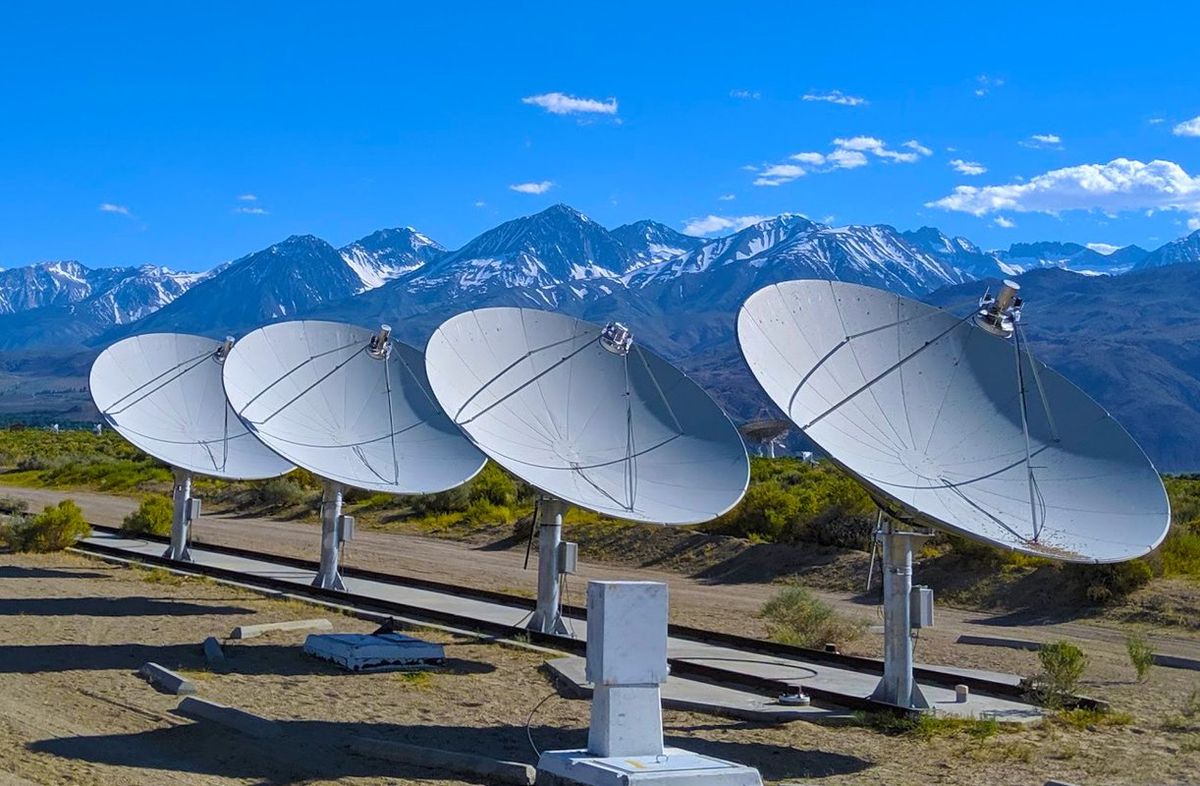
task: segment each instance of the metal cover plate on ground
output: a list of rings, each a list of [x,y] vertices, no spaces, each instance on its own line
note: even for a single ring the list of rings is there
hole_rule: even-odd
[[[225,363],[224,386],[233,408],[253,433],[282,456],[328,480],[363,489],[400,494],[434,493],[465,483],[481,469],[486,458],[468,442],[440,408],[429,389],[421,352],[390,338],[391,350],[384,359],[368,351],[374,332],[360,327],[324,321],[294,321],[271,324],[253,331],[238,342]]]
[[[257,479],[275,477],[294,468],[250,434],[228,405],[222,386],[222,365],[216,355],[223,342],[195,335],[164,333],[153,333],[126,338],[105,349],[93,363],[89,383],[92,398],[107,423],[138,448],[175,467],[200,474],[227,479]]]
[[[741,438],[727,417],[703,390],[661,358],[634,343],[626,355],[607,350],[599,342],[601,328],[585,321],[535,309],[489,308],[459,314],[441,325],[429,341],[426,354],[430,385],[448,413],[480,449],[509,470],[549,495],[613,517],[668,524],[687,524],[708,521],[735,506],[748,484],[749,464]]]
[[[852,474],[869,486],[885,508],[920,522],[1035,555],[1080,562],[1114,562],[1145,555],[1161,542],[1169,526],[1169,507],[1161,479],[1139,446],[1111,416],[1077,387],[1014,344],[975,327],[970,320],[888,292],[848,283],[811,280],[770,285],[750,296],[738,315],[738,337],[744,356],[764,390],[804,432]],[[1028,421],[1028,448],[1022,416]]]

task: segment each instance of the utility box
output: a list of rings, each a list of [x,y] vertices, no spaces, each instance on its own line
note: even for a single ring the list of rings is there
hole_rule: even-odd
[[[934,626],[934,594],[932,588],[925,586],[913,586],[910,595],[910,611],[911,627],[915,629],[920,628],[929,628]]]
[[[586,676],[595,686],[657,686],[665,682],[668,674],[667,657],[667,622],[668,596],[666,584],[655,582],[593,582],[588,583],[587,653]]]
[[[198,498],[189,498],[187,501],[187,521],[193,521],[199,518],[201,514],[201,500]]]
[[[353,516],[341,515],[338,521],[338,535],[339,543],[344,543],[353,539],[355,530],[355,519]]]
[[[574,542],[563,541],[559,545],[559,553],[558,558],[560,574],[576,574],[578,566],[578,544]]]

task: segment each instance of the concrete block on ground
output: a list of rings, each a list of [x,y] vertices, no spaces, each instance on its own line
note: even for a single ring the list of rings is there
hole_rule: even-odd
[[[225,661],[224,653],[219,641],[214,637],[210,636],[203,641],[203,648],[206,660],[211,665],[222,665]]]
[[[965,634],[959,636],[955,643],[968,645],[998,647],[1023,650],[1036,651],[1041,648],[1042,643],[1034,641],[1001,637],[970,635]]]
[[[193,683],[175,672],[153,662],[146,662],[139,670],[139,674],[162,692],[175,695],[187,695],[194,694],[198,691]]]
[[[275,739],[283,736],[282,728],[276,722],[242,710],[195,697],[187,697],[180,703],[175,712],[180,715],[197,720],[205,720],[213,722],[245,735],[259,739]]]
[[[762,786],[761,776],[755,768],[669,747],[659,756],[618,757],[604,758],[594,757],[585,750],[549,751],[542,754],[538,763],[538,786],[557,786],[561,784],[585,784],[589,786],[637,786],[642,783],[657,786]]]
[[[355,737],[350,740],[350,748],[357,753],[395,762],[422,767],[442,773],[456,773],[480,778],[486,783],[512,784],[516,786],[532,786],[536,782],[537,772],[533,766],[517,762],[499,760],[477,755],[369,738]]]
[[[304,653],[331,662],[351,671],[372,671],[426,666],[441,663],[445,658],[445,653],[442,645],[394,632],[379,634],[310,634],[305,640]]]
[[[324,618],[314,618],[316,619],[293,620],[271,623],[264,623],[238,626],[231,632],[230,639],[247,639],[256,637],[272,631],[316,630],[331,630],[333,626],[329,620]]]

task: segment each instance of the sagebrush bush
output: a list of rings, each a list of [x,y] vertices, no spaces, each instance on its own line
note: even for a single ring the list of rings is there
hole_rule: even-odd
[[[173,515],[173,503],[171,499],[163,495],[150,495],[143,499],[136,510],[124,518],[120,528],[122,532],[135,535],[146,534],[161,536],[168,536],[171,531]]]
[[[86,521],[81,510],[74,501],[67,499],[55,505],[46,506],[42,513],[28,518],[19,518],[8,526],[4,533],[4,539],[11,548],[18,551],[47,552],[59,551],[73,545],[77,540],[90,535],[90,527]]]
[[[17,515],[26,513],[29,507],[27,501],[7,496],[0,496],[0,514],[7,515]]]
[[[1034,682],[1035,691],[1043,702],[1050,706],[1057,706],[1074,692],[1089,660],[1085,653],[1076,645],[1065,640],[1043,644],[1038,651],[1038,657],[1042,670]]]
[[[866,627],[864,622],[844,617],[836,613],[832,607],[822,601],[806,588],[792,585],[782,590],[764,604],[759,615],[766,620],[770,638],[783,643],[817,649],[828,643],[843,645],[857,639]]]
[[[1085,593],[1088,600],[1094,603],[1102,604],[1118,602],[1133,592],[1149,583],[1153,579],[1154,573],[1147,561],[1139,559],[1124,562],[1095,565],[1072,565],[1068,568],[1081,572],[1085,583]]]
[[[1145,637],[1139,634],[1134,634],[1127,637],[1126,642],[1127,652],[1131,662],[1135,669],[1139,683],[1146,679],[1153,664],[1154,654]]]
[[[270,479],[264,482],[257,489],[257,501],[261,506],[272,509],[280,509],[302,504],[307,498],[307,492],[295,480],[284,477]]]

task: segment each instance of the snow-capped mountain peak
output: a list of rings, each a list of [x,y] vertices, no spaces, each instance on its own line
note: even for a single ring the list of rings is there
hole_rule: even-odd
[[[393,279],[413,272],[446,254],[446,248],[411,227],[379,230],[339,250],[342,257],[362,282],[360,292],[375,288]]]

